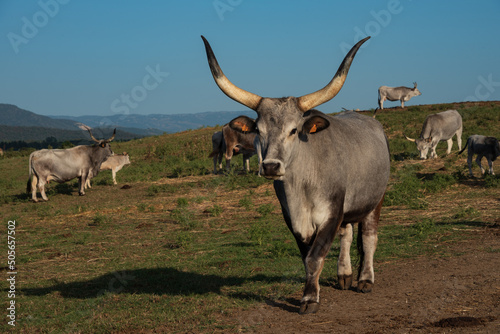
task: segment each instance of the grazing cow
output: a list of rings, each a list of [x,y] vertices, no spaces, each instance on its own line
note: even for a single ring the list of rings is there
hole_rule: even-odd
[[[130,164],[129,155],[125,152],[121,155],[115,155],[111,156],[105,161],[101,165],[99,171],[108,170],[112,170],[112,177],[114,185],[117,185],[116,178],[116,173],[122,169],[124,165]],[[85,188],[86,189],[91,187],[90,179],[94,177],[93,172],[94,171],[90,171],[89,175],[86,181]]]
[[[247,172],[250,172],[249,160],[256,152],[254,147],[255,133],[242,133],[234,130],[227,124],[223,126],[222,131],[216,132],[212,137],[213,150],[208,157],[213,157],[214,165],[214,175],[218,172],[216,166],[218,160],[219,168],[222,168],[222,155],[225,154],[226,164],[226,170],[230,169],[231,160],[233,155],[243,154],[243,163],[246,167]]]
[[[315,313],[319,308],[319,277],[335,235],[339,233],[341,249],[338,262],[338,277],[341,288],[348,289],[352,281],[352,271],[349,252],[353,233],[352,224],[359,223],[358,245],[360,252],[360,266],[357,289],[363,292],[371,292],[374,282],[373,258],[377,242],[377,227],[390,170],[390,160],[388,143],[381,124],[372,118],[352,112],[333,117],[312,109],[330,100],[339,92],[345,81],[349,68],[358,49],[369,37],[357,43],[346,56],[334,77],[327,86],[313,93],[299,97],[265,98],[242,89],[232,84],[222,71],[207,40],[203,36],[209,65],[215,82],[227,96],[255,111],[258,116],[255,121],[243,115],[230,122],[231,127],[241,132],[257,133],[262,159],[261,171],[264,177],[274,180],[274,188],[280,203],[285,221],[295,238],[301,254],[306,273],[306,282],[299,313]]]
[[[29,171],[31,182],[28,180],[27,192],[32,191],[32,200],[37,203],[36,191],[38,186],[43,200],[48,201],[45,191],[45,184],[53,180],[59,183],[63,183],[79,177],[79,195],[85,195],[85,184],[90,171],[96,170],[95,176],[98,172],[101,165],[107,158],[114,155],[109,144],[114,139],[116,132],[115,128],[112,137],[106,140],[98,140],[94,138],[90,129],[88,129],[92,140],[98,143],[92,146],[82,145],[67,149],[44,149],[33,152],[30,156],[29,161]]]
[[[481,164],[481,158],[486,157],[489,167],[489,172],[492,176],[495,174],[493,170],[493,163],[500,154],[500,141],[493,137],[488,137],[481,135],[473,135],[468,138],[465,147],[458,153],[460,154],[468,147],[468,156],[467,161],[469,169],[470,175],[473,178],[472,167],[472,159],[474,154],[477,154],[476,162],[479,166],[481,170],[481,174],[484,175],[485,171]]]
[[[417,88],[417,84],[418,83],[414,82],[414,88],[404,87],[405,86],[395,87],[391,87],[383,86],[379,87],[378,92],[378,100],[379,108],[383,110],[383,103],[385,100],[394,101],[400,100],[401,104],[401,108],[404,108],[404,102],[409,101],[412,97],[421,95],[421,92]]]
[[[457,143],[460,151],[462,142],[461,136],[462,134],[462,119],[459,113],[455,110],[448,110],[435,114],[428,115],[423,124],[422,130],[419,139],[413,139],[404,135],[405,138],[410,141],[415,142],[418,150],[419,150],[421,159],[427,159],[427,153],[429,148],[431,148],[430,158],[437,158],[436,150],[437,144],[441,141],[447,141],[448,146],[446,154],[450,154],[453,143],[452,136],[457,135]]]

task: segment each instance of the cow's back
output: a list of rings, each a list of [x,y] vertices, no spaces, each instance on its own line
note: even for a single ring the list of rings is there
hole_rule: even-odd
[[[451,138],[458,131],[462,128],[462,119],[458,111],[454,110],[448,110],[436,114],[432,114],[427,117],[424,122],[420,138],[439,137],[440,140],[447,140]]]

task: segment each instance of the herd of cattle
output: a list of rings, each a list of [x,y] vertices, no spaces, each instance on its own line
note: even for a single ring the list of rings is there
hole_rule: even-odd
[[[353,279],[350,256],[350,248],[353,238],[353,224],[358,224],[358,249],[360,256],[357,291],[370,293],[374,284],[373,258],[377,243],[377,226],[390,172],[390,155],[388,142],[381,124],[373,118],[351,111],[332,116],[324,114],[314,108],[332,99],[342,88],[355,55],[361,46],[369,37],[358,42],[345,57],[332,80],[320,90],[300,97],[265,98],[237,87],[224,75],[207,40],[202,36],[210,69],[214,80],[224,94],[258,113],[256,119],[239,115],[212,136],[214,173],[222,166],[222,155],[226,157],[226,168],[230,168],[231,157],[240,153],[249,171],[249,157],[257,153],[259,158],[259,174],[274,181],[274,188],[280,203],[284,220],[295,238],[301,254],[306,273],[306,281],[299,313],[315,313],[319,308],[319,278],[327,254],[336,234],[340,236],[340,252],[338,260],[338,279],[341,289],[350,289]],[[105,140],[96,140],[88,128],[91,138],[97,143],[92,146],[79,146],[68,149],[39,150],[30,154],[29,167],[31,180],[27,184],[36,203],[36,186],[40,189],[42,199],[47,200],[44,187],[48,181],[65,182],[75,178],[79,178],[79,193],[84,196],[86,186],[90,186],[90,179],[96,176],[100,170],[112,169],[114,183],[117,171],[130,162],[128,155],[114,156],[109,144],[116,134]],[[468,147],[468,162],[471,175],[472,155],[478,154],[477,162],[484,173],[480,163],[482,156],[486,157],[492,174],[492,163],[500,153],[500,143],[495,138],[476,135],[469,137],[463,150],[461,146],[462,122],[460,114],[455,109],[427,116],[418,139],[405,138],[415,142],[421,158],[426,159],[429,148],[431,159],[436,157],[436,146],[441,141],[447,141],[449,155],[452,145],[452,137],[456,135],[460,153]],[[392,88],[384,86],[379,88],[379,108],[383,110],[383,101],[401,100],[401,106],[412,97],[420,95],[415,82],[414,88],[400,87]]]

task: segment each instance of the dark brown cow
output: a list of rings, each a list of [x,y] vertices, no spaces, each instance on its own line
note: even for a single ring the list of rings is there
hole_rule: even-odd
[[[254,147],[254,142],[256,135],[255,133],[243,133],[236,131],[227,124],[223,126],[222,131],[216,132],[212,137],[213,150],[208,157],[213,157],[214,165],[214,174],[217,174],[217,161],[220,169],[222,166],[222,155],[225,154],[226,164],[226,170],[229,170],[232,157],[239,154],[243,154],[243,164],[246,165],[246,170],[250,172],[249,163],[250,157],[257,153]]]

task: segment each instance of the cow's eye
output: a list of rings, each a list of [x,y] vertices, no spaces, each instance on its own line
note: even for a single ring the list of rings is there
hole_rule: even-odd
[[[292,131],[291,129],[290,136],[297,134],[295,133],[297,133],[297,129],[295,127]]]

